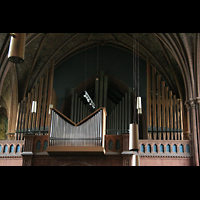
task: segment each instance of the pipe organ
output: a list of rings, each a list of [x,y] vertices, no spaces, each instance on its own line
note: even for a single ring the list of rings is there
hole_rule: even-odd
[[[133,93],[132,89],[127,87],[123,85],[121,91],[116,91],[119,89],[115,86],[116,84],[116,80],[111,80],[110,76],[105,74],[102,70],[99,77],[93,78],[94,82],[90,81],[90,85],[85,87],[89,89],[87,91],[93,100],[95,104],[95,110],[90,106],[83,96],[84,94],[83,90],[84,86],[82,86],[82,90],[77,89],[72,89],[71,98],[71,104],[70,108],[65,108],[67,115],[73,122],[78,123],[90,114],[100,107],[105,107],[108,115],[106,119],[107,121],[106,134],[113,135],[117,135],[122,134],[129,133],[129,125],[132,121],[133,103]],[[68,109],[71,112],[67,112]]]
[[[161,79],[161,75],[157,73],[155,67],[150,67],[150,61],[148,58],[147,65],[147,115],[148,139],[171,140],[183,140],[183,123],[182,119],[183,111],[182,99],[177,98],[172,92],[166,84],[164,80]]]
[[[49,108],[51,104],[55,101],[56,96],[54,92],[53,91],[53,84],[54,64],[52,59],[50,69],[47,69],[44,75],[40,77],[40,79],[39,80],[28,94],[26,97],[25,95],[23,99],[20,104],[19,102],[18,109],[18,118],[16,124],[16,132],[15,136],[16,140],[23,140],[24,136],[24,134],[30,133],[41,134],[47,134],[49,129],[51,115],[49,113]],[[35,112],[31,113],[32,107],[32,102],[35,102],[33,101],[38,102],[34,105],[36,105],[36,114]]]
[[[29,133],[40,134],[48,134],[51,123],[51,132],[50,141],[51,145],[101,145],[103,134],[102,130],[106,130],[105,134],[111,135],[129,134],[129,126],[133,121],[133,116],[136,106],[134,94],[132,89],[117,79],[101,71],[99,77],[93,77],[85,81],[72,91],[71,95],[67,98],[61,109],[62,113],[52,108],[52,104],[55,104],[56,95],[53,89],[53,84],[54,64],[52,59],[51,66],[28,93],[18,105],[18,118],[16,124],[16,140],[22,140],[25,134]],[[150,61],[148,58],[147,65],[147,76],[146,113],[144,112],[140,118],[139,133],[141,139],[178,140],[183,140],[183,109],[182,100],[176,97],[166,84],[164,80],[162,80],[161,75],[157,73],[156,68],[150,66]],[[83,96],[86,90],[95,104],[95,108],[90,106],[87,101]],[[108,116],[103,118],[106,122],[102,123],[102,117],[101,109],[103,106],[106,110]],[[36,112],[31,112],[32,108],[32,102],[35,102]],[[145,130],[144,126],[147,127],[148,131]]]
[[[77,124],[72,121],[61,113],[55,109],[52,110],[52,119],[50,133],[50,146],[103,146],[104,148],[104,139],[106,123],[106,113],[105,108],[99,108],[94,112],[83,120],[78,123]]]

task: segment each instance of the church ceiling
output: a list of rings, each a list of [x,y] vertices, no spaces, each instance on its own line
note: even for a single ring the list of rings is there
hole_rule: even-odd
[[[44,73],[45,69],[50,67],[50,60],[54,58],[55,68],[65,60],[83,50],[90,47],[98,45],[108,45],[116,47],[132,53],[134,43],[139,43],[139,54],[145,61],[149,55],[151,58],[151,64],[157,68],[157,70],[177,97],[185,97],[185,93],[184,80],[182,68],[184,64],[189,62],[185,56],[188,53],[183,49],[182,49],[183,55],[178,52],[177,48],[184,48],[187,46],[184,42],[186,36],[188,40],[187,44],[192,45],[194,38],[194,34],[188,34],[186,35],[174,33],[167,34],[153,33],[142,33],[133,35],[132,33],[27,33],[25,55],[25,59],[24,63],[18,64],[17,69],[19,92],[19,100],[22,99],[25,92],[29,92],[32,87],[41,75]],[[9,65],[7,58],[10,36],[6,33],[0,33],[0,84],[4,84],[6,69]],[[0,92],[1,97],[4,91],[1,87]]]

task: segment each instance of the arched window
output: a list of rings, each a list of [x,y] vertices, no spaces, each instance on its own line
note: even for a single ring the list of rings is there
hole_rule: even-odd
[[[1,144],[0,147],[0,153],[2,149],[2,148]]]
[[[153,147],[153,152],[157,152],[157,145],[155,143]]]
[[[111,140],[109,140],[108,145],[108,149],[111,150],[113,149],[113,141]]]
[[[19,143],[16,147],[16,152],[20,152],[20,146]]]
[[[144,153],[145,151],[145,145],[143,143],[140,148],[140,151]]]
[[[170,145],[168,143],[166,146],[166,152],[170,152]]]
[[[173,152],[175,152],[176,154],[177,150],[177,145],[174,144],[173,147]]]
[[[4,151],[2,152],[6,153],[8,150],[8,146],[6,144],[4,147]]]
[[[151,147],[149,143],[147,146],[147,152],[150,153],[151,151]]]
[[[188,143],[186,146],[186,152],[189,153],[190,153],[190,145]]]
[[[43,150],[47,150],[46,149],[48,146],[48,141],[46,139],[43,144]]]
[[[185,152],[184,151],[182,143],[179,147],[179,152],[181,153]]]
[[[160,152],[162,152],[163,154],[164,150],[164,145],[162,143],[160,146]]]
[[[36,150],[40,150],[41,145],[41,141],[39,139],[36,143]]]
[[[14,145],[11,145],[10,148],[10,153],[13,153],[14,151]]]
[[[116,142],[116,150],[120,150],[120,141],[118,139]]]

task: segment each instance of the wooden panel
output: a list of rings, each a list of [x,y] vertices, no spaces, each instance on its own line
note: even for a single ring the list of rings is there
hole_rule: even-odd
[[[75,154],[75,153],[79,155],[81,154],[79,153],[87,153],[88,156],[88,153],[95,154],[104,154],[105,152],[105,151],[104,147],[98,146],[50,146],[48,147],[47,148],[47,152],[50,154],[57,155],[64,154],[68,153],[67,154],[71,153],[69,154]]]

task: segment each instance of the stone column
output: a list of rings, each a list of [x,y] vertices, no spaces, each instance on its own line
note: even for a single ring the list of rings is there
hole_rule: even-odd
[[[197,99],[191,99],[187,101],[186,100],[185,105],[186,105],[189,119],[189,129],[191,136],[192,134],[192,139],[193,153],[192,151],[193,157],[193,165],[195,166],[199,166],[199,152],[198,148],[199,142],[197,139],[198,131],[199,121],[197,121],[199,114],[198,104],[199,100],[197,102]]]

